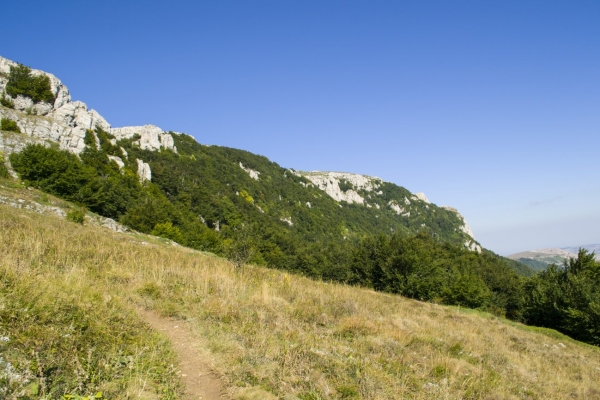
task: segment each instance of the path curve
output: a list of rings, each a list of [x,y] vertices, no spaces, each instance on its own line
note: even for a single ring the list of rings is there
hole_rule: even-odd
[[[222,400],[227,398],[224,395],[224,387],[223,383],[217,374],[213,372],[209,364],[204,361],[198,350],[194,345],[196,341],[185,321],[162,317],[150,310],[138,309],[139,314],[153,329],[162,333],[170,340],[179,360],[180,378],[184,388],[184,399],[197,400]]]

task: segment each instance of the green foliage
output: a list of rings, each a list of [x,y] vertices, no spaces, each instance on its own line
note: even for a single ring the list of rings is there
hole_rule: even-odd
[[[594,253],[590,253],[584,249],[580,249],[577,258],[572,258],[561,268],[553,264],[525,284],[527,296],[526,301],[525,318],[526,322],[534,325],[556,329],[576,339],[595,345],[600,345],[600,263],[596,262]]]
[[[163,237],[174,241],[178,243],[184,243],[184,238],[181,232],[178,227],[174,226],[171,222],[162,223],[156,224],[154,228],[151,233],[153,235]]]
[[[4,92],[2,95],[0,98],[0,104],[5,107],[10,108],[14,108],[14,103],[11,99],[6,97]]]
[[[5,159],[4,155],[1,151],[0,154],[0,178],[7,179],[11,178],[9,172],[5,163],[6,162]]]
[[[33,75],[30,68],[19,63],[17,66],[11,66],[10,69],[8,81],[6,85],[6,93],[15,98],[19,95],[31,98],[34,103],[42,102],[53,103],[55,99],[55,97],[51,90],[49,77],[46,75]]]
[[[66,216],[66,219],[72,222],[76,223],[83,224],[85,220],[85,216],[87,212],[87,210],[83,207],[79,208],[76,208],[68,212]]]
[[[427,234],[422,232],[414,236],[368,237],[360,241],[352,251],[352,260],[350,266],[352,273],[351,282],[372,287],[377,290],[391,292],[426,301],[438,301],[445,304],[492,310],[500,310],[512,319],[520,319],[523,295],[521,278],[500,258],[486,253],[475,253],[447,243],[439,243]]]
[[[353,185],[349,182],[345,180],[340,180],[339,185],[341,191],[346,192],[349,190],[350,190],[354,189]]]
[[[14,153],[10,155],[10,160],[13,167],[24,181],[28,185],[39,188],[49,193],[71,200],[79,200],[77,195],[80,189],[89,183],[94,177],[93,171],[85,167],[76,156],[66,151],[61,151],[35,144],[36,145],[29,145],[20,153]]]
[[[14,132],[21,133],[20,129],[17,124],[16,121],[11,120],[7,118],[2,118],[0,121],[0,130],[5,131],[9,131]]]

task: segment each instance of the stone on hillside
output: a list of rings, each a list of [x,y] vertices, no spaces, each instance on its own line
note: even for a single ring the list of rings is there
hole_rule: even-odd
[[[138,172],[138,176],[139,176],[141,182],[147,181],[151,181],[151,170],[149,164],[142,161],[143,160],[137,159]]]
[[[170,134],[166,133],[160,128],[154,125],[146,125],[142,126],[131,126],[111,129],[110,133],[115,136],[117,140],[133,138],[136,134],[140,135],[139,144],[140,148],[147,150],[153,150],[168,149],[176,152],[173,138]]]

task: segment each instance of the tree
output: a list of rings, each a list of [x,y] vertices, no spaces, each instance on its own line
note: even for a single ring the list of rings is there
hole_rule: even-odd
[[[565,262],[561,268],[555,265],[550,266],[544,271],[530,280],[526,285],[526,298],[525,319],[527,323],[556,329],[578,340],[593,344],[600,345],[600,263],[596,262],[594,253],[590,253],[584,249],[580,249],[577,258],[572,258]]]
[[[20,95],[22,96],[31,98],[35,104],[43,101],[49,103],[53,103],[55,99],[55,95],[51,92],[50,80],[47,75],[33,75],[30,68],[19,63],[17,66],[11,66],[10,69],[8,81],[6,85],[6,93],[15,98]]]

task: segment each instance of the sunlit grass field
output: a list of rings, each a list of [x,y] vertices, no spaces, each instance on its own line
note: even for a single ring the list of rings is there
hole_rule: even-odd
[[[94,395],[101,391],[103,398],[180,399],[176,354],[165,337],[151,330],[136,312],[141,306],[190,326],[203,355],[223,379],[230,399],[559,399],[600,399],[600,349],[576,342],[554,331],[527,327],[484,313],[426,303],[354,287],[318,282],[274,270],[249,266],[236,269],[228,261],[144,235],[116,233],[90,223],[76,224],[54,215],[44,215],[0,205],[0,398],[59,398],[63,395]],[[0,189],[0,194],[39,200],[40,193],[16,187]],[[49,204],[69,206],[52,198],[43,198]]]

